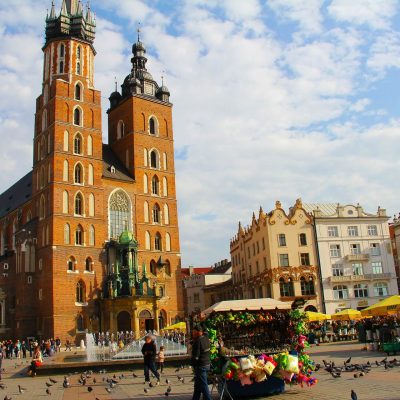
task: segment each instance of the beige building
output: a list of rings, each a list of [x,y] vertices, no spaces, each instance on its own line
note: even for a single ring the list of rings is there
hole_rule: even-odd
[[[189,269],[189,275],[185,277],[183,281],[186,299],[187,299],[186,306],[186,315],[190,315],[193,313],[198,313],[213,304],[210,304],[211,299],[214,299],[209,292],[206,294],[206,287],[213,286],[231,280],[231,263],[226,259],[214,264],[212,268],[200,269]]]
[[[343,309],[349,308],[361,310],[389,296],[398,294],[396,275],[392,247],[386,210],[379,207],[376,213],[367,213],[361,205],[342,205],[335,203],[325,203],[323,204],[304,204],[304,208],[314,216],[315,236],[317,240],[326,312],[331,314]]]
[[[269,297],[283,301],[291,302],[300,297],[306,300],[305,308],[311,310],[320,310],[320,290],[317,259],[314,242],[313,217],[303,207],[299,198],[287,214],[278,200],[274,209],[266,215],[260,207],[258,218],[254,214],[250,225],[244,229],[240,223],[237,235],[231,240],[230,249],[232,264],[232,276],[235,299],[247,299]]]

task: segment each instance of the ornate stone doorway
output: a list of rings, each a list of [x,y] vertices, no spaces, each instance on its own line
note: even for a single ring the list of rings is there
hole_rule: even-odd
[[[117,329],[119,332],[122,331],[124,332],[129,331],[127,332],[131,331],[131,319],[130,314],[126,311],[122,311],[118,314],[117,319]]]
[[[147,331],[152,330],[155,328],[154,319],[152,313],[148,310],[142,310],[139,314],[139,327],[140,331]]]

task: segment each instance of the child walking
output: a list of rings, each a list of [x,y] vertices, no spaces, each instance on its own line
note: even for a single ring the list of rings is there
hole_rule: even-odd
[[[164,365],[165,355],[164,350],[164,346],[160,346],[160,349],[158,355],[158,359],[159,369],[161,374],[163,373]]]

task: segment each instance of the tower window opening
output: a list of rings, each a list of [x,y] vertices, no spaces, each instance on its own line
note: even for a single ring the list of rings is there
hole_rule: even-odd
[[[74,142],[74,154],[82,154],[82,138],[80,134],[79,133],[75,135]]]
[[[81,193],[78,193],[75,198],[75,214],[78,215],[83,215],[83,198]]]
[[[76,67],[76,73],[77,75],[81,75],[81,63],[78,61],[77,60]]]
[[[78,245],[83,245],[83,230],[81,226],[79,224],[75,232],[75,244]]]
[[[81,86],[78,82],[75,86],[75,100],[79,100],[78,101],[82,100],[82,91]]]
[[[80,108],[78,107],[76,107],[73,112],[73,119],[74,125],[82,126],[82,120],[83,122],[82,116],[82,112]]]

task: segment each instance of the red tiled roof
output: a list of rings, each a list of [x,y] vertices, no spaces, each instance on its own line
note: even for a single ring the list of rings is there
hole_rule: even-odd
[[[212,270],[212,267],[194,267],[193,270],[193,274],[199,274],[199,275],[208,273],[209,272]],[[189,268],[182,268],[181,273],[182,271],[182,275],[187,276],[191,275],[190,274],[190,272]]]

